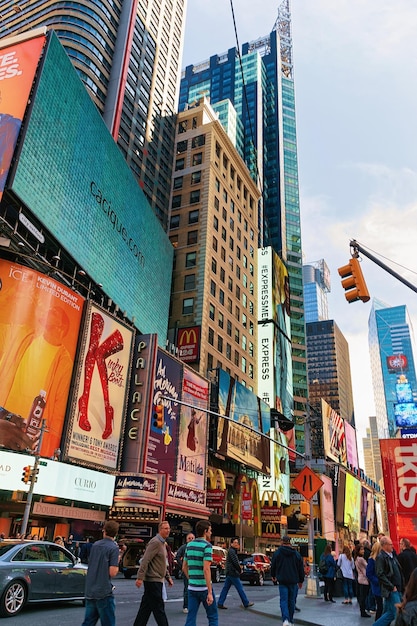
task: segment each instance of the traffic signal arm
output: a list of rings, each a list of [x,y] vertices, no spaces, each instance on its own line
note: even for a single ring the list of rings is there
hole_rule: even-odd
[[[366,302],[370,300],[370,296],[362,272],[358,258],[352,257],[349,262],[348,265],[338,268],[338,272],[342,279],[342,286],[345,290],[345,298],[350,303],[359,300]]]

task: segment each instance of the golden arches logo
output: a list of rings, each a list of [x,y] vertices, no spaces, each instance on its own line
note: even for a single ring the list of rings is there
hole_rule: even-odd
[[[180,329],[178,332],[179,335],[178,340],[178,347],[182,347],[188,345],[193,345],[197,344],[197,334],[196,329],[193,328],[189,329]]]
[[[209,481],[209,489],[215,489],[220,488],[218,489],[226,490],[226,483],[223,471],[219,469],[213,469],[209,468],[207,472],[208,477]]]
[[[275,523],[267,523],[266,525],[265,532],[266,534],[271,535],[278,535],[276,525]]]
[[[273,507],[274,505],[274,500],[279,508],[281,505],[281,500],[279,495],[277,491],[275,490],[271,490],[273,491],[264,491],[261,498],[260,503],[261,501],[261,507],[266,506]]]

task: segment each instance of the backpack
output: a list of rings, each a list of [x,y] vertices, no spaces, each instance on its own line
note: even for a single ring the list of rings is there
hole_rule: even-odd
[[[320,559],[318,567],[319,573],[322,575],[326,575],[328,572],[328,566],[326,562],[324,557],[322,556]]]

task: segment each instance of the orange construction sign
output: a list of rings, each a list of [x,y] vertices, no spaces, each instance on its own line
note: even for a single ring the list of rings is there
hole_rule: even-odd
[[[314,472],[312,469],[306,466],[296,477],[293,481],[292,485],[306,500],[310,500],[319,490],[324,483]]]

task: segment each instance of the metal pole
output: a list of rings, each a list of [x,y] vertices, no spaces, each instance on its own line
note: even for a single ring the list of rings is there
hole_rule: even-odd
[[[44,431],[45,431],[46,423],[45,419],[43,419],[40,431],[40,435],[37,446],[35,454],[35,460],[34,465],[31,472],[30,481],[30,485],[27,497],[21,528],[21,533],[23,539],[26,534],[30,514],[34,488],[37,478],[38,470],[40,459],[40,455],[39,453],[41,448]]]
[[[321,598],[319,582],[315,570],[314,547],[314,517],[313,498],[310,498],[309,503],[308,537],[308,557],[311,565],[309,574],[307,578],[305,595],[312,598]],[[307,403],[307,412],[304,429],[305,439],[305,458],[307,467],[311,468],[312,447],[311,440],[311,422],[309,405]]]

